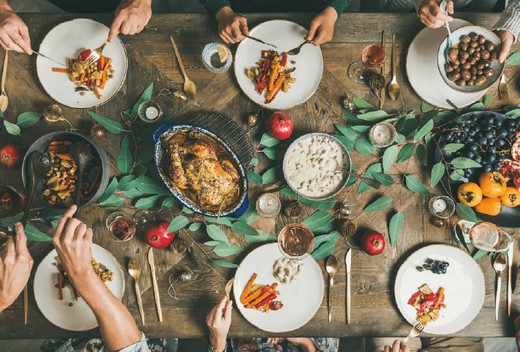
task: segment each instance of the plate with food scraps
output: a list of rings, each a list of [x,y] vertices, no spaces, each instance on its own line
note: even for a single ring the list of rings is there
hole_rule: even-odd
[[[270,243],[257,248],[247,255],[236,270],[233,291],[237,306],[242,315],[253,325],[265,331],[276,333],[292,331],[302,327],[312,319],[321,305],[323,299],[324,285],[322,272],[317,262],[309,255],[299,262],[294,260],[289,263],[285,261],[277,243]],[[292,266],[286,268],[293,273],[282,277],[279,272],[286,272],[274,266],[282,264]]]
[[[443,79],[438,67],[438,52],[440,44],[446,37],[446,31],[444,27],[435,29],[425,28],[420,31],[413,40],[409,47],[406,59],[406,73],[411,85],[418,96],[425,101],[435,106],[446,109],[453,109],[454,107],[448,103],[448,100],[458,107],[464,107],[473,103],[479,99],[485,94],[487,90],[482,90],[475,92],[462,92],[449,87]],[[450,24],[450,29],[455,30],[461,27],[472,25],[469,22],[455,18]]]
[[[484,275],[480,267],[473,258],[461,249],[452,246],[439,244],[426,246],[416,251],[408,257],[399,269],[395,281],[394,292],[397,305],[402,315],[413,326],[419,321],[427,323],[424,330],[427,334],[446,335],[455,333],[463,329],[474,320],[482,308],[485,297],[485,286]],[[419,291],[423,295],[418,295]]]
[[[284,53],[298,47],[305,39],[307,29],[296,23],[284,20],[272,20],[260,24],[250,30],[250,35],[277,46],[276,50],[272,47],[247,38],[240,43],[236,51],[234,68],[237,81],[243,92],[255,103],[266,108],[276,110],[285,110],[304,103],[314,94],[320,83],[323,71],[323,59],[320,47],[311,44],[303,45],[298,55],[284,55]]]
[[[332,197],[341,191],[347,182],[351,169],[351,164],[348,152],[344,145],[334,137],[325,133],[310,133],[302,136],[295,140],[288,148],[283,160],[283,173],[287,183],[290,188],[299,195],[306,198],[316,200],[320,200]]]
[[[79,18],[59,24],[49,31],[40,45],[39,52],[67,66],[61,66],[55,62],[40,56],[36,57],[36,65],[38,77],[45,91],[55,100],[64,105],[75,108],[88,108],[104,104],[117,94],[124,82],[127,74],[128,64],[126,49],[119,38],[106,45],[103,51],[103,59],[98,60],[92,67],[85,67],[84,61],[86,54],[85,50],[98,48],[105,42],[109,32],[109,28],[103,24],[90,19]]]
[[[34,293],[36,302],[40,310],[47,320],[53,324],[63,329],[73,331],[86,331],[97,327],[98,323],[92,310],[81,297],[75,298],[75,293],[71,286],[65,281],[60,280],[63,286],[60,299],[60,290],[55,286],[59,285],[60,271],[56,265],[58,256],[56,250],[52,250],[42,261],[37,268],[34,280]],[[99,276],[104,275],[106,280],[109,275],[111,279],[104,282],[117,299],[121,300],[124,294],[125,283],[123,270],[118,262],[112,254],[98,245],[92,244],[92,257],[95,262],[99,264]],[[114,273],[110,275],[109,271]]]

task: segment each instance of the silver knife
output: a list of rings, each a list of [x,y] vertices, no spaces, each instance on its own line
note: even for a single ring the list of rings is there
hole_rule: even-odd
[[[511,308],[512,288],[512,268],[514,253],[514,247],[515,243],[514,240],[513,240],[508,251],[508,272],[507,293],[507,305],[508,319],[511,315]]]
[[[45,55],[33,50],[33,53],[44,58],[54,62],[62,66],[67,67],[68,67],[67,65],[60,62],[52,58],[51,58],[46,55]]]
[[[350,324],[351,322],[351,259],[352,253],[351,255],[352,250],[350,248],[346,253],[345,259],[346,277],[346,324]]]
[[[266,45],[270,46],[274,48],[278,48],[274,45],[269,43],[255,37],[249,36],[250,35],[245,35],[245,37],[246,37],[253,40],[263,44]]]
[[[156,276],[154,259],[153,248],[150,248],[148,252],[148,260],[150,267],[151,272],[152,280],[154,295],[156,306],[158,313],[159,322],[163,321],[161,304],[160,301],[160,297]]]

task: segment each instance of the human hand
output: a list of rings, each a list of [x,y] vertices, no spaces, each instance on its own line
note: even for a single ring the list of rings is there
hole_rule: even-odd
[[[313,19],[309,27],[309,30],[306,38],[307,42],[311,43],[317,46],[328,42],[333,39],[334,31],[334,26],[338,16],[336,10],[331,7],[327,7],[318,15]]]
[[[443,26],[445,22],[451,22],[453,18],[442,11],[440,7],[440,0],[424,0],[421,4],[418,10],[418,16],[422,23],[431,28],[437,28]],[[452,15],[454,13],[453,0],[448,0],[446,7],[447,12]]]
[[[227,335],[229,331],[231,323],[232,301],[225,295],[220,302],[214,307],[206,317],[206,321],[210,334],[209,338],[211,346],[218,351],[223,351],[226,346]]]
[[[16,231],[16,240],[9,238],[6,245],[3,253],[0,259],[0,311],[2,311],[11,305],[25,287],[29,278],[33,264],[33,260],[27,248],[27,237],[25,236],[24,229],[21,223],[17,223],[15,227]]]
[[[141,32],[150,19],[152,14],[151,5],[151,0],[124,0],[116,10],[114,19],[112,23],[108,37],[109,42],[113,41],[119,33],[127,35],[132,35]]]
[[[94,274],[91,262],[92,255],[91,250],[93,233],[91,228],[87,228],[87,226],[79,220],[72,217],[77,209],[77,205],[72,205],[64,214],[58,223],[52,240],[57,252],[66,272],[76,287],[77,281],[83,281],[87,280],[88,276]]]
[[[224,42],[232,44],[242,41],[249,33],[247,23],[247,19],[243,16],[235,14],[233,10],[229,7],[223,7],[216,15],[216,19],[218,23],[218,31],[219,35]]]
[[[32,54],[31,45],[28,28],[18,15],[17,15],[9,8],[0,8],[0,44],[4,50],[12,50],[23,53]]]
[[[410,349],[403,340],[398,340],[395,340],[392,346],[393,347],[388,346],[388,345],[384,347],[384,352],[410,352]]]
[[[500,63],[504,63],[506,60],[510,52],[512,44],[514,43],[515,39],[515,38],[512,32],[505,30],[497,30],[499,31],[495,31],[496,35],[500,38],[501,42],[501,51],[499,54],[498,59]]]

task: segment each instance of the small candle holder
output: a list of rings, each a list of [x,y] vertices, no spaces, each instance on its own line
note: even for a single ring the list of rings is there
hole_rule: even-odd
[[[202,61],[204,66],[211,72],[217,74],[221,74],[229,70],[233,61],[231,52],[227,46],[221,43],[208,43],[204,48],[202,52]]]
[[[430,199],[428,205],[428,209],[431,214],[437,218],[446,219],[450,217],[454,214],[455,210],[455,203],[451,197],[445,196],[435,196]]]
[[[374,146],[379,147],[387,147],[394,143],[395,139],[397,135],[397,131],[393,125],[387,122],[381,122],[376,124],[370,129],[368,134],[369,140]]]
[[[141,231],[147,230],[146,229],[156,222],[156,218],[153,212],[147,211],[138,211],[134,214],[133,219],[133,221],[138,229]]]
[[[152,100],[146,100],[139,105],[138,110],[138,116],[143,122],[150,123],[154,123],[159,121],[162,117],[162,111],[158,103]]]
[[[135,223],[130,219],[120,212],[116,212],[109,215],[106,220],[106,225],[108,229],[114,240],[120,242],[124,242],[128,241],[133,238],[137,230]]]
[[[256,205],[256,209],[259,215],[263,217],[269,218],[274,217],[279,214],[281,207],[281,203],[279,198],[275,195],[271,193],[263,193],[257,200]]]

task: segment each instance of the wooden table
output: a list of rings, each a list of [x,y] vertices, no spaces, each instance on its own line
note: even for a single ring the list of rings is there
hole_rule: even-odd
[[[185,102],[179,99],[168,99],[168,109],[179,114],[201,110],[222,112],[246,127],[245,118],[259,109],[241,93],[231,70],[226,74],[215,76],[203,67],[200,55],[204,44],[218,40],[215,21],[206,15],[172,14],[155,15],[140,35],[122,38],[127,47],[130,65],[126,83],[114,100],[94,110],[105,116],[119,118],[121,111],[132,106],[145,87],[154,82],[156,96],[164,87],[173,91],[182,88],[182,79],[168,36],[173,33],[180,49],[189,75],[199,88],[196,100]],[[450,227],[438,228],[432,224],[425,206],[429,198],[412,193],[399,184],[380,191],[363,193],[361,200],[365,205],[376,195],[383,193],[394,196],[393,211],[403,211],[406,218],[405,226],[396,247],[387,247],[383,255],[371,257],[356,251],[353,257],[352,288],[352,325],[344,324],[345,271],[342,265],[337,275],[332,323],[327,322],[326,299],[315,316],[306,326],[282,336],[405,336],[410,328],[397,309],[393,297],[393,281],[400,263],[414,250],[427,243],[454,243]],[[159,283],[165,321],[158,324],[150,282],[149,269],[145,259],[146,247],[141,236],[126,243],[117,243],[110,239],[104,223],[107,212],[95,205],[81,211],[79,217],[95,228],[94,242],[112,251],[124,267],[131,255],[142,264],[144,274],[141,280],[147,325],[142,329],[149,336],[201,337],[206,335],[205,316],[222,295],[225,283],[233,275],[233,271],[213,266],[199,246],[195,245],[192,257],[183,258],[166,251],[156,251],[156,263],[159,268]],[[422,27],[415,14],[345,14],[338,21],[333,42],[322,47],[325,65],[322,82],[316,94],[306,103],[287,112],[295,119],[297,134],[315,131],[333,131],[333,123],[342,122],[340,99],[347,93],[376,102],[376,98],[363,86],[352,83],[347,76],[347,65],[359,57],[362,48],[368,43],[379,42],[383,28],[387,33],[387,51],[390,52],[391,33],[396,32],[399,63],[399,80],[403,87],[399,103],[388,101],[384,109],[395,112],[419,110],[420,101],[410,87],[405,76],[405,55],[407,46]],[[7,85],[10,103],[6,116],[11,122],[22,112],[30,110],[40,111],[53,101],[43,90],[38,81],[35,68],[35,57],[11,53]],[[99,335],[98,329],[78,334],[62,330],[49,323],[38,310],[34,299],[31,280],[29,284],[30,296],[29,325],[24,327],[21,298],[0,316],[0,339],[18,338],[83,337]],[[494,320],[494,275],[488,256],[479,260],[486,277],[486,301],[476,320],[455,336],[514,336],[513,320],[507,319],[504,294],[499,322]],[[22,15],[30,28],[33,47],[37,48],[44,35],[56,24],[78,16],[66,14],[62,15]],[[194,272],[191,282],[176,284],[179,300],[172,300],[167,294],[168,276],[173,266],[189,266]],[[361,229],[371,228],[387,234],[387,211],[361,214],[356,220]],[[261,331],[251,325],[235,309],[230,335],[244,337],[266,336],[266,332]],[[42,120],[38,125],[23,132],[22,141],[27,146],[40,136],[51,131],[69,128],[65,122],[52,124]],[[307,26],[312,16],[308,14],[267,14],[247,16],[251,27],[268,19],[287,18]],[[63,108],[67,118],[78,129],[87,131],[92,124],[86,110]],[[124,302],[139,323],[132,280],[127,275]],[[108,135],[100,141],[113,163],[117,154],[120,136]],[[461,17],[489,28],[499,17],[495,14],[466,14]],[[49,243],[32,243],[30,247],[36,265],[53,247]],[[2,170],[1,183],[21,188],[19,170]],[[353,161],[359,171],[377,158],[353,154]],[[275,233],[289,220],[281,215],[274,221],[261,224]],[[429,172],[412,161],[406,167],[406,172],[417,174],[427,180]],[[337,257],[344,257],[345,247],[340,240],[336,247]],[[517,70],[508,67],[507,72],[511,82],[516,81]],[[109,25],[112,16],[94,15],[96,19]],[[207,240],[203,233],[191,235],[200,242]],[[260,128],[253,137],[256,145],[262,132]],[[500,104],[493,99],[491,108],[500,108]],[[514,296],[514,303],[520,303],[518,291]],[[511,89],[512,102],[518,95]],[[496,97],[496,89],[492,88],[491,93]],[[118,174],[113,165],[112,174]],[[259,191],[253,187],[252,194]],[[313,211],[306,208],[307,215]]]

